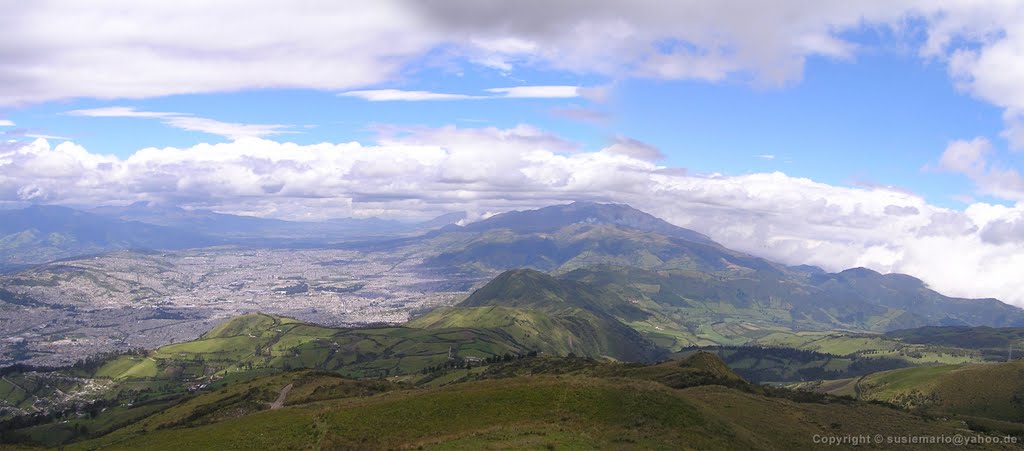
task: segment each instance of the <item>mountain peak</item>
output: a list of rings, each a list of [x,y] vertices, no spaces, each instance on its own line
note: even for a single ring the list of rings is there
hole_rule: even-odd
[[[678,361],[677,366],[694,371],[706,373],[717,378],[735,380],[742,380],[742,378],[738,375],[715,353],[699,350],[688,357]]]
[[[592,224],[611,225],[639,230],[645,232],[653,232],[702,244],[717,245],[713,240],[702,234],[675,225],[625,204],[600,203],[589,201],[579,201],[568,204],[554,205],[534,210],[512,211],[496,215],[484,220],[465,226],[466,231],[482,231],[498,229],[509,229],[518,233],[551,233],[568,226],[576,224]]]
[[[460,305],[467,307],[475,307],[492,305],[515,306],[532,305],[547,302],[564,302],[566,295],[564,288],[558,280],[545,273],[531,269],[514,269],[503,272],[484,286],[473,293]]]
[[[840,276],[860,278],[865,278],[881,276],[881,273],[864,267],[858,267],[845,270],[839,273]]]

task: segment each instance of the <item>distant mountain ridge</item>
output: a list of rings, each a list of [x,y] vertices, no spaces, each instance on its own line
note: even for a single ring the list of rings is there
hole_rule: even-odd
[[[124,249],[175,249],[216,245],[222,243],[217,239],[184,230],[134,221],[125,221],[59,206],[32,206],[21,210],[0,210],[0,260],[8,265],[40,263],[73,256]]]
[[[606,204],[582,201],[562,205],[554,205],[534,210],[505,212],[467,225],[463,228],[468,231],[483,231],[499,229],[508,229],[514,232],[523,234],[542,233],[554,233],[565,227],[576,224],[599,225],[612,225],[647,232],[653,232],[702,244],[719,245],[703,234],[674,225],[654,216],[623,204]]]
[[[535,210],[506,212],[463,227],[449,226],[421,239],[418,246],[435,254],[425,262],[433,267],[453,267],[495,273],[505,270],[525,267],[545,271],[561,272],[597,264],[612,264],[649,269],[685,269],[709,272],[725,272],[740,268],[751,271],[787,272],[786,266],[726,248],[700,233],[676,226],[626,205],[577,202],[570,204],[551,206]]]
[[[179,207],[146,202],[137,202],[126,206],[109,206],[93,208],[92,212],[121,219],[192,230],[204,234],[229,239],[246,239],[252,241],[275,239],[302,240],[320,239],[325,241],[340,240],[353,236],[373,235],[400,232],[407,232],[417,229],[415,224],[377,218],[341,218],[318,222],[302,222],[250,216],[228,214],[199,209],[187,210]]]
[[[316,232],[320,226],[346,236],[347,224],[365,224],[379,232],[403,237],[393,241],[376,241],[372,251],[421,258],[426,270],[459,272],[467,278],[490,279],[507,270],[531,269],[552,274],[560,291],[572,281],[574,296],[605,300],[617,297],[613,310],[597,312],[583,305],[571,305],[604,322],[606,313],[668,349],[714,344],[725,345],[752,341],[772,328],[791,330],[836,330],[881,332],[925,326],[1024,326],[1024,310],[990,299],[973,300],[948,297],[929,289],[921,280],[906,275],[878,273],[861,267],[832,274],[812,266],[789,266],[728,249],[700,233],[681,228],[626,205],[579,202],[533,210],[509,212],[463,226],[449,224],[424,235],[412,236],[385,231],[392,222],[376,219],[347,219],[314,224],[246,217],[146,204],[96,209],[106,214],[180,225],[172,227],[125,220],[59,207],[32,207],[27,209],[0,211],[0,259],[7,268],[85,254],[121,249],[174,249],[225,244],[260,245],[270,243],[231,235],[232,227],[250,227],[249,234],[266,227],[293,239],[289,228],[297,227],[315,236],[309,243],[335,245],[329,233]],[[539,276],[522,274],[550,298],[565,296],[540,282]],[[465,219],[463,215],[450,214],[426,223],[431,226]],[[534,305],[529,310],[550,316],[551,312]],[[504,309],[520,306],[494,305]]]
[[[655,271],[613,266],[598,266],[578,269],[567,273],[563,277],[615,292],[670,317],[674,311],[695,321],[717,322],[728,321],[742,321],[754,324],[784,326],[793,330],[845,330],[882,332],[930,325],[1011,326],[1024,325],[1024,310],[993,299],[964,299],[947,297],[930,289],[922,282],[909,276],[898,274],[883,275],[865,268],[857,268],[834,274],[777,273],[755,272],[744,274],[710,276],[688,271]]]
[[[657,330],[688,329],[686,333],[669,338],[691,345],[722,343],[718,341],[705,342],[702,336],[714,337],[699,325],[741,320],[764,327],[782,326],[792,330],[843,330],[880,332],[931,325],[996,326],[1024,325],[1024,311],[993,299],[970,300],[948,297],[929,289],[920,279],[900,274],[880,274],[867,268],[854,268],[834,274],[809,265],[789,266],[729,249],[696,232],[677,227],[626,205],[580,202],[537,209],[504,213],[463,227],[448,227],[425,239],[419,246],[432,256],[425,260],[428,266],[491,274],[518,268],[530,268],[611,291],[646,306],[660,322],[636,325]]]
[[[25,266],[78,256],[128,249],[170,250],[225,245],[266,246],[295,245],[311,246],[336,244],[340,242],[398,235],[413,235],[458,221],[465,215],[447,214],[422,223],[411,223],[375,218],[342,218],[319,222],[301,222],[219,213],[202,209],[188,210],[174,206],[143,202],[137,202],[126,206],[102,206],[85,211],[62,206],[34,205],[22,209],[0,210],[0,272],[16,270]]]

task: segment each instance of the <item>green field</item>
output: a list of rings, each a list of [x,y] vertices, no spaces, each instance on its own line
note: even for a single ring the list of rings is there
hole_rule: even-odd
[[[336,329],[309,325],[288,319],[256,314],[232,319],[194,341],[166,346],[153,351],[146,356],[123,356],[106,363],[95,373],[95,377],[115,379],[172,380],[207,378],[211,380],[235,373],[262,368],[285,370],[296,368],[308,368],[334,371],[352,377],[370,377],[416,373],[427,367],[442,364],[451,356],[457,358],[485,358],[508,353],[519,354],[526,353],[527,349],[505,335],[492,330],[460,328],[421,329],[400,327],[358,329]]]
[[[855,394],[859,399],[884,401],[912,410],[960,415],[1016,423],[1024,423],[1024,362],[1017,361],[1008,363],[987,363],[914,367],[871,374],[862,378],[804,384],[798,387],[833,394]]]
[[[904,360],[913,364],[954,364],[984,361],[981,353],[975,350],[927,344],[908,343],[901,340],[878,334],[866,334],[823,331],[825,332],[776,332],[752,341],[751,345],[793,348],[843,356],[854,355],[867,358],[880,357]]]

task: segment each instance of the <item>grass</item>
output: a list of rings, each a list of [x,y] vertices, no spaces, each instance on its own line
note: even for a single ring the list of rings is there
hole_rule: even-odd
[[[95,377],[123,380],[178,380],[220,378],[236,373],[265,368],[284,370],[295,368],[307,368],[335,371],[355,378],[416,373],[427,367],[439,365],[448,360],[450,351],[455,358],[485,358],[508,353],[524,354],[529,350],[507,334],[495,330],[459,328],[422,329],[399,327],[356,329],[338,329],[308,325],[293,320],[256,314],[239,317],[220,325],[197,340],[165,346],[151,352],[146,356],[122,356],[108,362],[95,372]]]
[[[852,355],[868,358],[891,358],[903,360],[915,365],[972,363],[983,361],[981,353],[973,350],[926,344],[909,343],[882,335],[826,331],[824,332],[775,332],[755,340],[749,343],[753,345],[794,348],[843,356]]]
[[[930,412],[964,415],[1008,422],[1024,423],[1024,362],[1017,361],[1008,363],[986,363],[916,367],[875,373],[856,380],[829,381],[806,386],[817,391],[835,394],[849,394],[852,390],[860,399],[884,401],[907,408]]]
[[[69,449],[347,449],[508,449],[531,448],[566,449],[813,449],[815,435],[873,434],[902,435],[951,435],[958,432],[958,422],[928,420],[897,410],[857,402],[797,402],[717,385],[672,388],[673,374],[707,373],[729,375],[728,369],[710,353],[700,358],[651,366],[606,364],[583,359],[536,358],[510,363],[476,374],[476,380],[437,387],[416,388],[384,381],[349,381],[330,374],[308,371],[283,373],[233,385],[194,398],[108,436],[72,445]],[[285,409],[248,411],[239,408],[246,392],[263,404],[288,383],[294,386]]]

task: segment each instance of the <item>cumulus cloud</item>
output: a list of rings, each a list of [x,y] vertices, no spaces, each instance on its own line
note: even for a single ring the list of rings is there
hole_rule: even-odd
[[[969,141],[963,140],[957,140],[950,143],[941,156],[939,162],[939,169],[964,174],[973,181],[981,193],[1015,201],[1024,201],[1024,178],[1014,169],[1006,167],[991,161],[992,147],[987,138],[979,137]]]
[[[186,113],[139,111],[131,107],[114,106],[90,109],[82,109],[69,111],[64,114],[75,116],[107,118],[116,117],[160,119],[164,124],[172,127],[190,131],[195,131],[222,136],[232,139],[238,139],[244,137],[260,137],[291,133],[295,133],[290,125],[272,124],[248,124],[224,122],[207,118],[197,117]]]
[[[23,145],[0,147],[0,202],[31,202],[88,205],[154,200],[227,212],[296,219],[375,215],[428,217],[442,212],[465,211],[471,217],[574,200],[622,201],[683,226],[705,233],[728,246],[791,264],[814,264],[833,270],[861,266],[916,275],[946,294],[975,297],[993,296],[1024,306],[1024,288],[1017,283],[1019,268],[1024,267],[1024,248],[1020,248],[1024,204],[1013,207],[975,203],[962,212],[938,207],[911,193],[880,187],[846,187],[829,185],[776,172],[731,176],[700,176],[652,162],[655,151],[625,137],[617,137],[605,148],[588,150],[531,126],[499,129],[450,127],[401,129],[374,142],[303,145],[250,138],[219,144],[203,144],[187,148],[144,148],[125,158],[95,153],[69,141],[55,146],[42,139]]]
[[[360,98],[369,101],[426,101],[449,100],[459,100],[478,99],[482,97],[461,94],[441,93],[426,91],[413,91],[393,89],[379,89],[377,90],[357,90],[340,93],[339,96]]]
[[[917,208],[913,206],[909,206],[887,205],[883,211],[886,215],[903,216],[910,216],[920,214],[920,212]]]
[[[877,25],[901,29],[909,19],[920,19],[927,28],[928,40],[921,53],[952,58],[952,73],[978,95],[1002,105],[1001,89],[1016,90],[1013,73],[1002,75],[1001,70],[1018,71],[1020,10],[1011,2],[954,3],[907,0],[888,2],[833,2],[777,1],[769,7],[753,7],[747,2],[581,0],[515,2],[434,0],[422,1],[383,0],[359,5],[343,2],[319,2],[297,5],[266,0],[160,4],[103,0],[84,5],[75,1],[17,2],[7,6],[1,19],[0,104],[13,104],[79,97],[127,98],[279,87],[339,90],[376,85],[396,78],[407,64],[439,49],[463,62],[509,71],[521,66],[536,66],[620,78],[634,76],[679,79],[721,80],[739,74],[771,85],[799,80],[806,57],[854,58],[859,46],[845,38],[843,33]],[[980,42],[980,46],[961,48],[964,36]]]
[[[986,156],[991,151],[991,146],[988,140],[982,136],[969,141],[963,140],[957,140],[949,144],[943,153],[940,158],[940,168],[949,171],[958,172],[970,175],[980,175],[985,171],[986,165]]]
[[[4,119],[0,119],[0,126],[4,127],[8,127],[15,126],[15,124],[13,121]]]
[[[656,147],[638,140],[621,135],[617,135],[612,138],[612,144],[601,151],[603,152],[622,155],[639,160],[650,161],[659,161],[665,159],[666,156]]]

